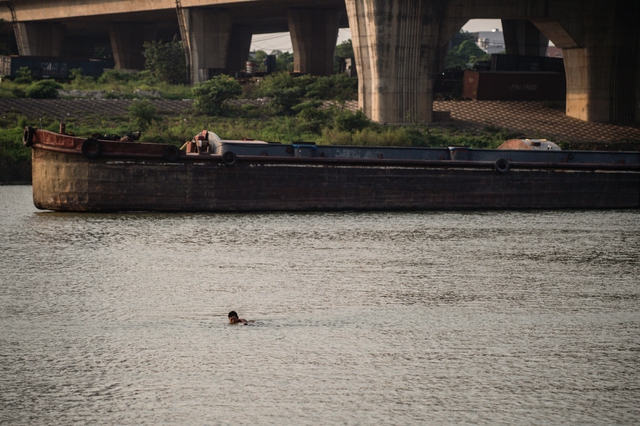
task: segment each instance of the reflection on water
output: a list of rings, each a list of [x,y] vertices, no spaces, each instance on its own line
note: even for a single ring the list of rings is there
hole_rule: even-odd
[[[67,423],[117,424],[164,423],[203,424],[289,424],[528,423],[637,423],[640,419],[640,288],[640,225],[638,211],[588,211],[259,214],[64,214],[36,211],[30,198],[30,187],[0,187],[0,369],[0,422],[32,424]],[[256,323],[250,326],[227,326],[226,313],[233,309]]]

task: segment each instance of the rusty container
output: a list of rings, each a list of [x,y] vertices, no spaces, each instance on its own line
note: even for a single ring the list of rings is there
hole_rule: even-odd
[[[543,72],[491,72],[465,71],[463,79],[463,98],[474,100],[505,100],[528,101],[553,100],[564,100],[566,96],[566,79],[563,73]]]

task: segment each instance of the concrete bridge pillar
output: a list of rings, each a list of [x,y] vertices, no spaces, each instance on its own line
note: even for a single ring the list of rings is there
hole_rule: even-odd
[[[640,3],[636,0],[613,0],[607,3],[592,1],[585,2],[582,20],[578,26],[574,21],[555,21],[547,20],[533,21],[536,25],[549,36],[552,42],[563,49],[563,53],[567,78],[566,115],[586,121],[627,123],[640,120],[640,30],[637,23],[640,18]]]
[[[549,40],[532,22],[525,20],[516,20],[502,19],[503,33],[505,41],[506,53],[510,55],[533,56],[546,56]]]
[[[293,71],[320,76],[327,76],[333,74],[334,53],[338,34],[340,14],[339,9],[289,9],[288,14],[288,24],[291,36],[294,54]]]
[[[60,56],[60,54],[65,33],[65,27],[59,24],[53,23],[18,22],[14,27],[14,30],[20,56]]]
[[[214,73],[228,70],[227,57],[233,24],[233,18],[230,12],[219,9],[195,8],[185,8],[182,14],[184,26],[189,37],[188,45],[190,61],[190,82],[194,84],[204,81],[211,77]]]
[[[466,21],[466,17],[458,19],[450,19],[445,16],[445,5],[443,1],[403,0],[346,0],[347,9],[359,81],[359,106],[368,117],[377,122],[389,123],[432,122],[433,76],[443,65],[443,48]]]
[[[243,70],[246,68],[246,62],[248,59],[252,38],[252,31],[249,26],[233,25],[231,33],[229,47],[227,54],[227,67],[230,72],[235,72]]]
[[[151,41],[155,39],[157,28],[152,25],[145,25],[134,23],[113,23],[110,27],[110,36],[112,51],[116,69],[143,70],[145,67],[145,59],[143,55],[144,46],[144,41]]]

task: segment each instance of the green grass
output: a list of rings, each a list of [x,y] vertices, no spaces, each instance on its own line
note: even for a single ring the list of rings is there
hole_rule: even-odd
[[[263,108],[262,115],[256,113],[255,108],[234,108],[228,117],[196,115],[165,116],[153,121],[149,127],[142,135],[141,140],[180,145],[204,129],[213,131],[224,139],[238,139],[247,138],[286,143],[306,141],[324,145],[389,146],[425,146],[438,147],[456,145],[461,145],[479,148],[494,148],[509,138],[519,136],[500,129],[476,133],[462,132],[455,128],[431,127],[427,125],[412,125],[402,126],[382,125],[369,122],[365,128],[351,131],[338,128],[335,122],[337,116],[348,114],[337,109],[329,110],[324,124],[316,131],[311,131],[305,120],[297,116],[267,115],[268,109]],[[0,122],[0,157],[12,161],[23,161],[29,158],[30,150],[22,146],[21,139],[24,126],[28,125],[54,131],[58,131],[59,123],[54,119],[46,116],[38,120],[30,120],[15,113],[6,113]],[[109,117],[98,115],[92,115],[79,118],[70,118],[66,123],[67,133],[82,137],[105,133],[122,135],[139,129],[132,123],[136,121],[127,116]]]
[[[99,78],[95,78],[79,75],[69,81],[61,81],[62,91],[74,91],[87,92],[83,95],[81,94],[73,97],[79,98],[86,97],[90,98],[95,97],[95,92],[101,92],[102,97],[114,99],[138,99],[154,97],[177,100],[191,98],[191,87],[184,85],[173,85],[157,80],[147,71],[135,73],[113,70],[108,70]],[[19,83],[6,79],[0,83],[0,99],[23,98],[32,82]],[[61,98],[70,98],[63,94]]]
[[[194,109],[186,110],[183,115],[169,116],[156,115],[154,108],[131,108],[128,114],[116,117],[96,115],[69,117],[66,123],[67,133],[82,137],[88,137],[95,134],[115,134],[120,135],[139,130],[144,130],[140,140],[171,144],[179,146],[204,129],[215,132],[224,139],[240,139],[247,138],[286,143],[305,141],[324,145],[401,146],[437,147],[453,145],[462,145],[479,148],[494,148],[509,138],[514,136],[501,129],[490,126],[478,132],[464,132],[455,127],[436,127],[418,124],[401,126],[375,124],[361,113],[355,114],[337,107],[326,109],[319,108],[320,101],[301,97],[292,108],[285,111],[272,104],[265,107],[247,104],[241,107],[232,107],[224,111],[224,116],[210,116],[198,114]],[[164,98],[181,99],[190,97],[192,88],[185,86],[174,86],[157,81],[147,72],[131,73],[110,70],[97,79],[76,74],[73,80],[63,84],[65,90],[102,91],[108,97],[131,98],[145,97],[144,92],[156,91]],[[22,146],[21,138],[24,127],[28,125],[54,131],[58,130],[59,124],[54,118],[45,116],[37,120],[31,120],[14,112],[7,112],[0,121],[0,161],[5,170],[4,174],[0,174],[0,182],[17,178],[12,173],[23,173],[30,160],[30,149]],[[5,80],[0,85],[0,98],[23,97],[29,85]],[[326,82],[325,86],[319,85],[320,79],[308,79],[311,87],[330,93],[334,84],[347,82]],[[146,129],[140,129],[142,120]],[[295,84],[301,84],[306,80],[302,79]]]

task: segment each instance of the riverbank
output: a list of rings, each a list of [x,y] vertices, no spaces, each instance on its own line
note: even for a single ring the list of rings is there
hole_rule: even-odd
[[[640,126],[604,123],[586,122],[566,116],[562,102],[472,101],[434,101],[435,122],[428,125],[433,129],[451,128],[479,135],[489,133],[496,128],[503,129],[512,133],[520,133],[530,137],[542,137],[576,146],[580,144],[590,144],[595,145],[610,144],[610,149],[625,143],[640,145]],[[106,118],[126,117],[133,100],[111,99],[98,100],[90,99],[69,99],[47,100],[25,99],[0,99],[0,113],[15,112],[33,121],[45,117],[63,120],[81,120],[94,115]],[[192,100],[175,100],[160,99],[148,101],[155,106],[159,115],[168,117],[182,114],[193,115]],[[238,108],[257,108],[266,105],[267,101],[244,99],[230,102]],[[345,109],[355,112],[357,108],[357,101],[348,101],[343,104]]]
[[[590,123],[567,117],[561,103],[493,101],[434,101],[435,123],[398,126],[375,124],[356,114],[357,101],[349,101],[339,104],[327,101],[305,113],[287,116],[272,114],[265,99],[248,99],[231,101],[231,110],[224,118],[199,115],[194,111],[191,100],[174,100],[160,99],[146,101],[153,109],[154,115],[142,137],[142,141],[155,141],[180,145],[202,129],[212,130],[224,138],[235,139],[244,137],[282,142],[305,140],[320,144],[418,146],[466,145],[471,147],[494,148],[508,138],[517,137],[539,138],[552,140],[566,149],[591,150],[640,150],[640,128],[603,123]],[[30,149],[23,147],[21,141],[22,129],[27,125],[57,131],[60,122],[65,122],[69,131],[81,136],[110,133],[121,134],[137,130],[130,108],[137,101],[117,99],[94,100],[88,99],[64,99],[46,100],[24,99],[0,99],[0,183],[29,182],[31,174]]]

